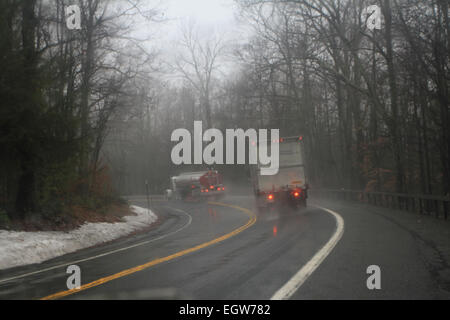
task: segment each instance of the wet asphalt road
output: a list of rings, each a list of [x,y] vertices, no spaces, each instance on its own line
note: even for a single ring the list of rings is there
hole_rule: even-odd
[[[159,217],[159,222],[148,231],[104,245],[79,251],[40,264],[0,271],[0,299],[38,299],[66,290],[66,266],[76,261],[81,270],[81,285],[94,284],[89,288],[60,298],[73,299],[269,299],[282,287],[331,239],[337,229],[335,216],[320,208],[320,202],[301,210],[275,210],[257,214],[252,197],[232,196],[219,201],[234,207],[206,203],[154,202],[152,208]],[[350,209],[342,209],[338,214],[343,218],[345,225],[342,237],[332,251],[294,294],[290,299],[427,299],[450,298],[449,292],[443,289],[433,276],[417,249],[413,238],[399,226],[379,216]],[[381,268],[382,290],[369,290],[366,285],[368,266],[376,264]],[[146,199],[135,197],[132,203],[146,208]],[[39,272],[25,277],[19,276],[31,272]],[[16,279],[4,281],[17,275]]]

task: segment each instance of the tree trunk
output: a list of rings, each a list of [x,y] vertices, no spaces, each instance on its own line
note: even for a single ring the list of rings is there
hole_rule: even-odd
[[[36,180],[35,176],[36,164],[36,155],[33,151],[35,148],[34,141],[33,122],[37,120],[34,116],[39,105],[35,105],[35,97],[37,82],[37,78],[36,63],[37,59],[35,45],[35,31],[36,25],[35,8],[36,0],[24,0],[22,3],[22,35],[23,57],[23,66],[24,74],[23,81],[24,97],[21,108],[23,125],[29,125],[29,131],[24,135],[23,140],[20,144],[20,171],[18,183],[18,189],[16,197],[15,206],[16,211],[23,217],[30,212],[35,211],[36,207]]]

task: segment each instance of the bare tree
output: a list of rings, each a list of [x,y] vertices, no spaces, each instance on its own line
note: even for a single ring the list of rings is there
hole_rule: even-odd
[[[205,115],[207,126],[213,127],[211,100],[212,82],[214,74],[218,67],[218,61],[223,49],[223,44],[221,39],[214,36],[207,38],[200,37],[199,32],[194,23],[191,22],[181,26],[182,36],[180,43],[182,52],[176,58],[174,65],[174,69],[180,73],[184,79],[188,81],[193,86],[197,92],[199,97],[201,108]]]

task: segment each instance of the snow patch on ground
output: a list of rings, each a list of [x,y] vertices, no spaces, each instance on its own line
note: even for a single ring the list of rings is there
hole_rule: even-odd
[[[128,216],[124,217],[125,222],[111,223],[86,223],[77,229],[69,232],[56,231],[46,232],[21,232],[0,230],[0,270],[23,265],[38,263],[69,253],[85,248],[113,240],[149,226],[157,220],[157,216],[154,213],[147,209],[135,206],[131,206],[132,211],[136,212],[136,216]]]

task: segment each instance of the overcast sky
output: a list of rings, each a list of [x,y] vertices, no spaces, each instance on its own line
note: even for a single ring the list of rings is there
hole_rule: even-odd
[[[233,0],[161,0],[162,6],[165,16],[169,21],[162,26],[163,40],[171,42],[179,35],[179,28],[180,24],[185,24],[189,21],[195,22],[196,26],[207,34],[214,32],[218,34],[236,34],[238,27],[235,18],[235,5]]]
[[[169,18],[188,18],[196,20],[199,24],[206,25],[214,25],[233,24],[233,0],[163,0],[163,3],[167,6],[168,10],[167,15],[168,13]]]
[[[208,38],[214,33],[218,37],[227,42],[236,43],[236,39],[243,40],[242,31],[235,18],[236,10],[235,4],[233,0],[160,0],[160,4],[159,8],[164,14],[165,22],[153,25],[155,29],[151,32],[155,37],[148,45],[161,49],[163,58],[171,60],[178,50],[177,43],[181,34],[180,29],[181,24],[186,25],[189,21],[194,22],[199,31],[201,36]],[[220,63],[223,65],[227,62],[222,59]]]

